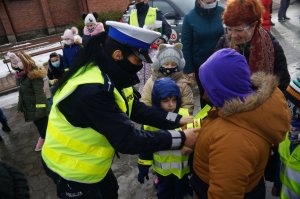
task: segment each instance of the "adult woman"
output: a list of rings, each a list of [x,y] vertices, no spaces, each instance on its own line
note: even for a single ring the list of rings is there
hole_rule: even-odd
[[[262,71],[275,74],[280,78],[279,87],[283,92],[286,89],[290,81],[290,76],[287,67],[286,57],[282,48],[276,39],[268,32],[263,29],[261,25],[261,17],[263,12],[263,8],[261,2],[256,0],[232,0],[227,2],[223,17],[224,23],[226,27],[226,34],[220,38],[217,49],[230,47],[235,49],[246,57],[251,73]]]
[[[19,75],[17,80],[19,84],[19,95],[18,110],[24,113],[25,121],[33,121],[39,131],[40,137],[35,148],[35,151],[41,151],[43,145],[46,132],[49,111],[49,107],[47,99],[43,89],[44,85],[43,77],[46,77],[47,73],[46,69],[44,67],[38,68],[37,67],[33,59],[29,55],[24,52],[21,52],[16,55],[21,61],[12,69],[16,70]]]
[[[202,199],[211,198],[218,199],[222,198],[231,199],[264,199],[265,195],[264,172],[269,156],[271,144],[276,145],[284,139],[285,134],[289,129],[290,115],[286,101],[282,93],[277,87],[278,81],[275,75],[262,72],[253,73],[251,77],[249,67],[244,56],[243,56],[234,49],[226,48],[216,52],[201,66],[199,74],[204,89],[211,103],[216,108],[209,112],[207,117],[202,126],[195,146],[193,167],[195,174],[191,177],[191,182],[195,192]]]
[[[186,63],[185,67],[183,71],[191,78],[194,79],[194,75],[196,75],[196,79],[199,89],[200,95],[203,96],[203,90],[200,82],[198,76],[198,71],[201,64],[212,54],[219,39],[224,32],[221,17],[224,9],[220,6],[218,6],[218,1],[214,0],[196,0],[194,9],[189,12],[184,18],[182,30],[182,36],[183,52]],[[202,107],[207,103],[201,98],[201,105]]]

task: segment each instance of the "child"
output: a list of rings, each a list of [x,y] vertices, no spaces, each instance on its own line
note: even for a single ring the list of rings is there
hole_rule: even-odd
[[[103,24],[104,23],[98,22],[97,23],[98,15],[98,14],[94,12],[92,13],[86,14],[82,14],[82,18],[84,21],[84,26],[85,24],[83,31],[83,36],[82,41],[84,46],[86,45],[88,41],[91,37],[99,34],[105,31]]]
[[[41,151],[44,141],[48,120],[49,109],[49,105],[45,94],[43,89],[44,87],[44,83],[43,79],[46,77],[47,73],[46,69],[44,67],[38,68],[35,62],[29,55],[24,52],[21,52],[16,55],[19,59],[18,62],[13,69],[17,71],[19,75],[16,76],[19,83],[19,92],[18,111],[23,112],[24,116],[26,122],[31,121],[35,124],[39,132],[40,136],[36,145],[35,151]]]
[[[188,194],[188,178],[187,174],[191,171],[188,165],[188,156],[182,154],[181,150],[168,150],[166,151],[160,151],[153,154],[141,154],[139,159],[138,166],[139,169],[138,180],[140,183],[144,183],[144,178],[149,179],[148,176],[149,167],[151,166],[151,160],[153,159],[152,169],[156,172],[158,177],[157,190],[157,198],[175,198],[179,199],[183,197]],[[152,106],[166,111],[189,115],[187,109],[180,109],[181,103],[181,96],[179,88],[176,84],[175,81],[170,78],[160,78],[155,81],[152,92]],[[144,130],[157,130],[156,128],[144,125]]]
[[[75,43],[75,38],[73,33],[72,30],[68,29],[67,28],[64,32],[63,36],[60,38],[62,38],[64,43],[63,52],[63,60],[65,69],[67,69],[71,66],[76,55],[79,50],[80,48],[81,50],[81,46],[79,43]]]
[[[153,85],[155,80],[164,77],[169,77],[173,79],[179,87],[182,99],[181,107],[189,109],[189,113],[191,114],[193,113],[194,103],[193,93],[190,86],[190,82],[184,76],[182,71],[185,65],[185,62],[182,51],[182,43],[178,43],[174,45],[164,44],[159,45],[158,52],[153,60],[152,69],[152,75],[147,81],[143,89],[141,101],[145,103],[146,105],[151,106],[152,102],[151,101],[151,96]]]
[[[300,139],[300,73],[297,73],[292,76],[292,80],[287,88],[285,95],[287,99],[288,105],[292,115],[291,128],[290,132],[287,133],[286,138],[279,146],[280,164],[278,164],[278,168],[275,179],[274,186],[272,190],[272,195],[279,196],[283,199],[287,199],[300,198],[300,145],[299,147]]]

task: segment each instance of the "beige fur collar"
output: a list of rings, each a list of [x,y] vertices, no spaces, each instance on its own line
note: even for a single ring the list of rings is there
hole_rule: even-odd
[[[27,73],[28,78],[33,79],[43,78],[46,77],[47,73],[46,69],[43,67],[37,67]]]

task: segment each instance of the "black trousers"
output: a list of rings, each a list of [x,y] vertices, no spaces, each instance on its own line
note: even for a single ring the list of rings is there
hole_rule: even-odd
[[[198,177],[197,175],[193,174],[190,180],[190,182],[192,186],[193,189],[199,198],[203,199],[207,199],[208,184],[207,184]],[[259,182],[257,186],[253,188],[254,189],[244,195],[244,199],[265,199],[266,196],[265,191],[265,185],[264,178],[262,178]]]
[[[89,184],[71,181],[63,178],[49,169],[46,165],[42,159],[42,162],[47,175],[53,180],[56,185],[57,189],[57,196],[61,199],[114,199],[118,199],[118,188],[119,188],[116,177],[114,175],[111,169],[109,170],[107,174],[103,180],[97,183]]]
[[[44,139],[45,139],[47,127],[48,121],[48,116],[44,117],[38,119],[34,121],[33,122],[37,128],[41,138]]]

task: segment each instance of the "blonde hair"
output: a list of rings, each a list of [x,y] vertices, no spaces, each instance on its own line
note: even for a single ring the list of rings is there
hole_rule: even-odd
[[[35,62],[31,57],[31,56],[23,51],[21,51],[17,53],[17,55],[20,59],[23,64],[24,68],[24,71],[27,72],[34,69],[36,67],[36,63]]]

